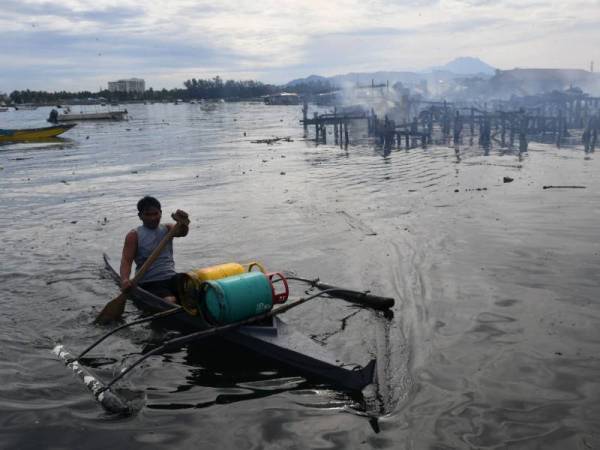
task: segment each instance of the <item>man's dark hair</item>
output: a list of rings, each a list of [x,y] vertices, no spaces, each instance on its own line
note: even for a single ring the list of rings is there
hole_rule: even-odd
[[[161,210],[161,205],[159,201],[154,197],[150,196],[146,196],[144,197],[138,201],[137,205],[138,213],[141,214],[147,209],[155,207],[156,208],[160,210]]]

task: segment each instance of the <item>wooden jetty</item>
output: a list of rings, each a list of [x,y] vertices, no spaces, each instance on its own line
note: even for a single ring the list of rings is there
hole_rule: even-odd
[[[327,126],[333,126],[334,132],[334,140],[341,145],[348,145],[349,141],[348,126],[351,121],[360,120],[369,120],[369,116],[365,113],[347,113],[337,114],[336,112],[332,113],[320,114],[314,113],[313,118],[309,120],[306,116],[306,109],[303,109],[304,114],[304,118],[300,121],[306,130],[310,126],[315,126],[315,142],[327,143]]]
[[[472,144],[476,138],[481,146],[488,147],[494,142],[503,147],[513,147],[518,140],[519,152],[527,151],[529,140],[538,140],[555,143],[559,146],[578,129],[582,132],[582,142],[586,151],[594,151],[600,129],[600,97],[591,97],[576,91],[573,93],[558,93],[514,99],[510,101],[498,101],[481,104],[462,104],[443,101],[428,101],[418,100],[409,109],[419,111],[411,120],[398,123],[386,116],[380,118],[372,111],[347,113],[337,112],[322,114],[314,113],[312,118],[308,118],[308,106],[304,105],[302,123],[305,129],[314,126],[316,142],[327,143],[327,126],[332,126],[335,143],[348,146],[349,142],[348,126],[357,121],[367,121],[368,135],[386,148],[397,147],[412,148],[418,146],[424,147],[434,141],[459,144],[467,133]]]

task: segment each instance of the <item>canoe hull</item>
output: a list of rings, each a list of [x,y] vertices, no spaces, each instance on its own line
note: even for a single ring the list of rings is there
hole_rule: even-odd
[[[371,360],[364,366],[354,365],[354,369],[343,368],[338,359],[321,346],[311,339],[298,331],[278,316],[274,316],[271,325],[246,326],[231,330],[220,335],[222,339],[289,367],[310,378],[316,378],[342,388],[354,391],[360,391],[365,387],[373,382],[375,367],[375,360]],[[150,293],[136,286],[131,292],[131,296],[138,308],[151,312],[158,312],[171,309],[173,305]],[[196,331],[210,327],[203,319],[185,314],[179,314],[160,322],[171,327],[188,331]],[[114,281],[119,282],[119,276],[110,264],[108,257],[104,255],[105,264]]]
[[[127,115],[127,111],[113,111],[109,112],[93,113],[69,114],[64,114],[58,115],[57,120],[60,122],[93,121],[100,120],[108,120],[117,121],[124,120]]]
[[[77,124],[67,124],[48,127],[28,129],[0,129],[0,142],[21,142],[41,140],[52,138],[57,136],[73,128]]]

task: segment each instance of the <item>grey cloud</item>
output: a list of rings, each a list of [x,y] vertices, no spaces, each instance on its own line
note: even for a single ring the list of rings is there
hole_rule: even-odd
[[[184,7],[179,10],[179,14],[187,17],[208,16],[214,15],[216,13],[236,11],[231,7],[229,8],[224,5],[217,5],[213,4],[209,5],[205,4],[199,4],[201,5],[196,5]]]
[[[381,51],[393,57],[394,53],[404,51],[396,45],[398,40],[386,39],[386,35],[374,33],[370,34],[359,34],[351,36],[343,33],[339,34],[330,34],[314,36],[304,48],[304,66],[314,71],[319,70],[325,70],[332,67],[362,67],[366,65],[376,68],[382,65]],[[406,43],[411,41],[407,38]]]
[[[381,2],[383,7],[397,7],[401,8],[412,7],[418,7],[433,6],[439,4],[441,0],[395,0],[393,1],[385,0]]]
[[[475,19],[466,19],[458,21],[448,22],[443,22],[436,24],[428,28],[434,28],[439,31],[456,32],[470,32],[481,29],[495,27],[501,27],[509,25],[511,21],[503,18],[489,17],[487,18]]]
[[[145,65],[154,64],[167,64],[177,67],[185,66],[191,63],[214,63],[228,59],[236,55],[217,52],[213,49],[194,43],[170,43],[160,36],[154,37],[138,37],[130,35],[124,40],[119,35],[103,34],[73,35],[42,31],[38,32],[23,33],[18,39],[14,39],[14,33],[0,32],[0,51],[4,56],[15,55],[14,61],[18,61],[18,56],[39,55],[43,60],[55,57],[59,60],[66,57],[77,63],[80,58],[99,58],[104,57],[125,59],[129,58]]]
[[[373,37],[416,36],[419,34],[426,33],[430,34],[434,29],[436,33],[447,32],[469,32],[484,28],[497,27],[508,25],[510,21],[506,19],[489,17],[491,18],[471,19],[467,19],[459,21],[447,22],[442,21],[432,24],[426,26],[394,28],[388,27],[382,27],[364,28],[355,30],[316,34],[312,37],[316,39],[325,39],[335,37],[362,37],[366,38]]]
[[[312,37],[321,39],[325,38],[342,37],[366,37],[389,36],[411,35],[410,34],[420,31],[416,28],[401,28],[379,27],[375,27],[371,28],[365,28],[353,30],[316,34]]]
[[[125,39],[116,34],[104,33],[100,35],[95,34],[75,35],[33,30],[29,32],[23,32],[16,40],[14,33],[0,31],[0,54],[12,63],[0,70],[0,92],[26,88],[52,90],[56,86],[64,84],[64,80],[109,79],[118,74],[126,74],[143,77],[147,74],[172,71],[185,73],[189,68],[189,76],[194,76],[195,67],[201,67],[207,70],[218,67],[225,67],[231,71],[241,68],[242,61],[247,61],[247,57],[230,52],[218,51],[197,42],[173,42],[162,36],[152,36],[146,37],[130,35]],[[89,86],[89,82],[81,81],[80,85]],[[93,82],[91,89],[98,89]],[[148,79],[148,85],[152,86],[152,81]]]
[[[105,24],[116,25],[130,20],[140,16],[140,10],[136,8],[114,7],[107,9],[100,9],[88,11],[75,11],[59,4],[50,2],[38,4],[24,3],[17,0],[2,0],[3,15],[9,14],[13,16],[18,16],[25,17],[27,23],[36,22],[39,16],[51,16],[65,18],[75,21],[83,20],[96,22]]]
[[[499,2],[496,0],[463,0],[460,2],[470,6],[476,6],[491,5],[496,4]]]

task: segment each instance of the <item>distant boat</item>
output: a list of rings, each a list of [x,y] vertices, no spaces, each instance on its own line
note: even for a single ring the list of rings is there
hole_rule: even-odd
[[[0,129],[0,142],[21,142],[41,140],[55,137],[73,128],[77,124],[67,124],[48,127],[28,129]]]
[[[90,113],[73,113],[69,112],[62,114],[58,114],[56,118],[57,122],[87,121],[106,120],[118,121],[126,119],[128,114],[127,110],[119,110],[117,111],[110,111]],[[53,122],[49,117],[48,121]]]
[[[15,110],[36,110],[37,108],[37,106],[31,105],[25,105],[21,104],[23,105],[15,105]]]
[[[0,112],[6,112],[10,109],[8,107],[0,107]]]
[[[265,104],[270,105],[298,105],[300,101],[298,94],[294,93],[286,93],[281,93],[270,95],[265,96],[264,99]]]

